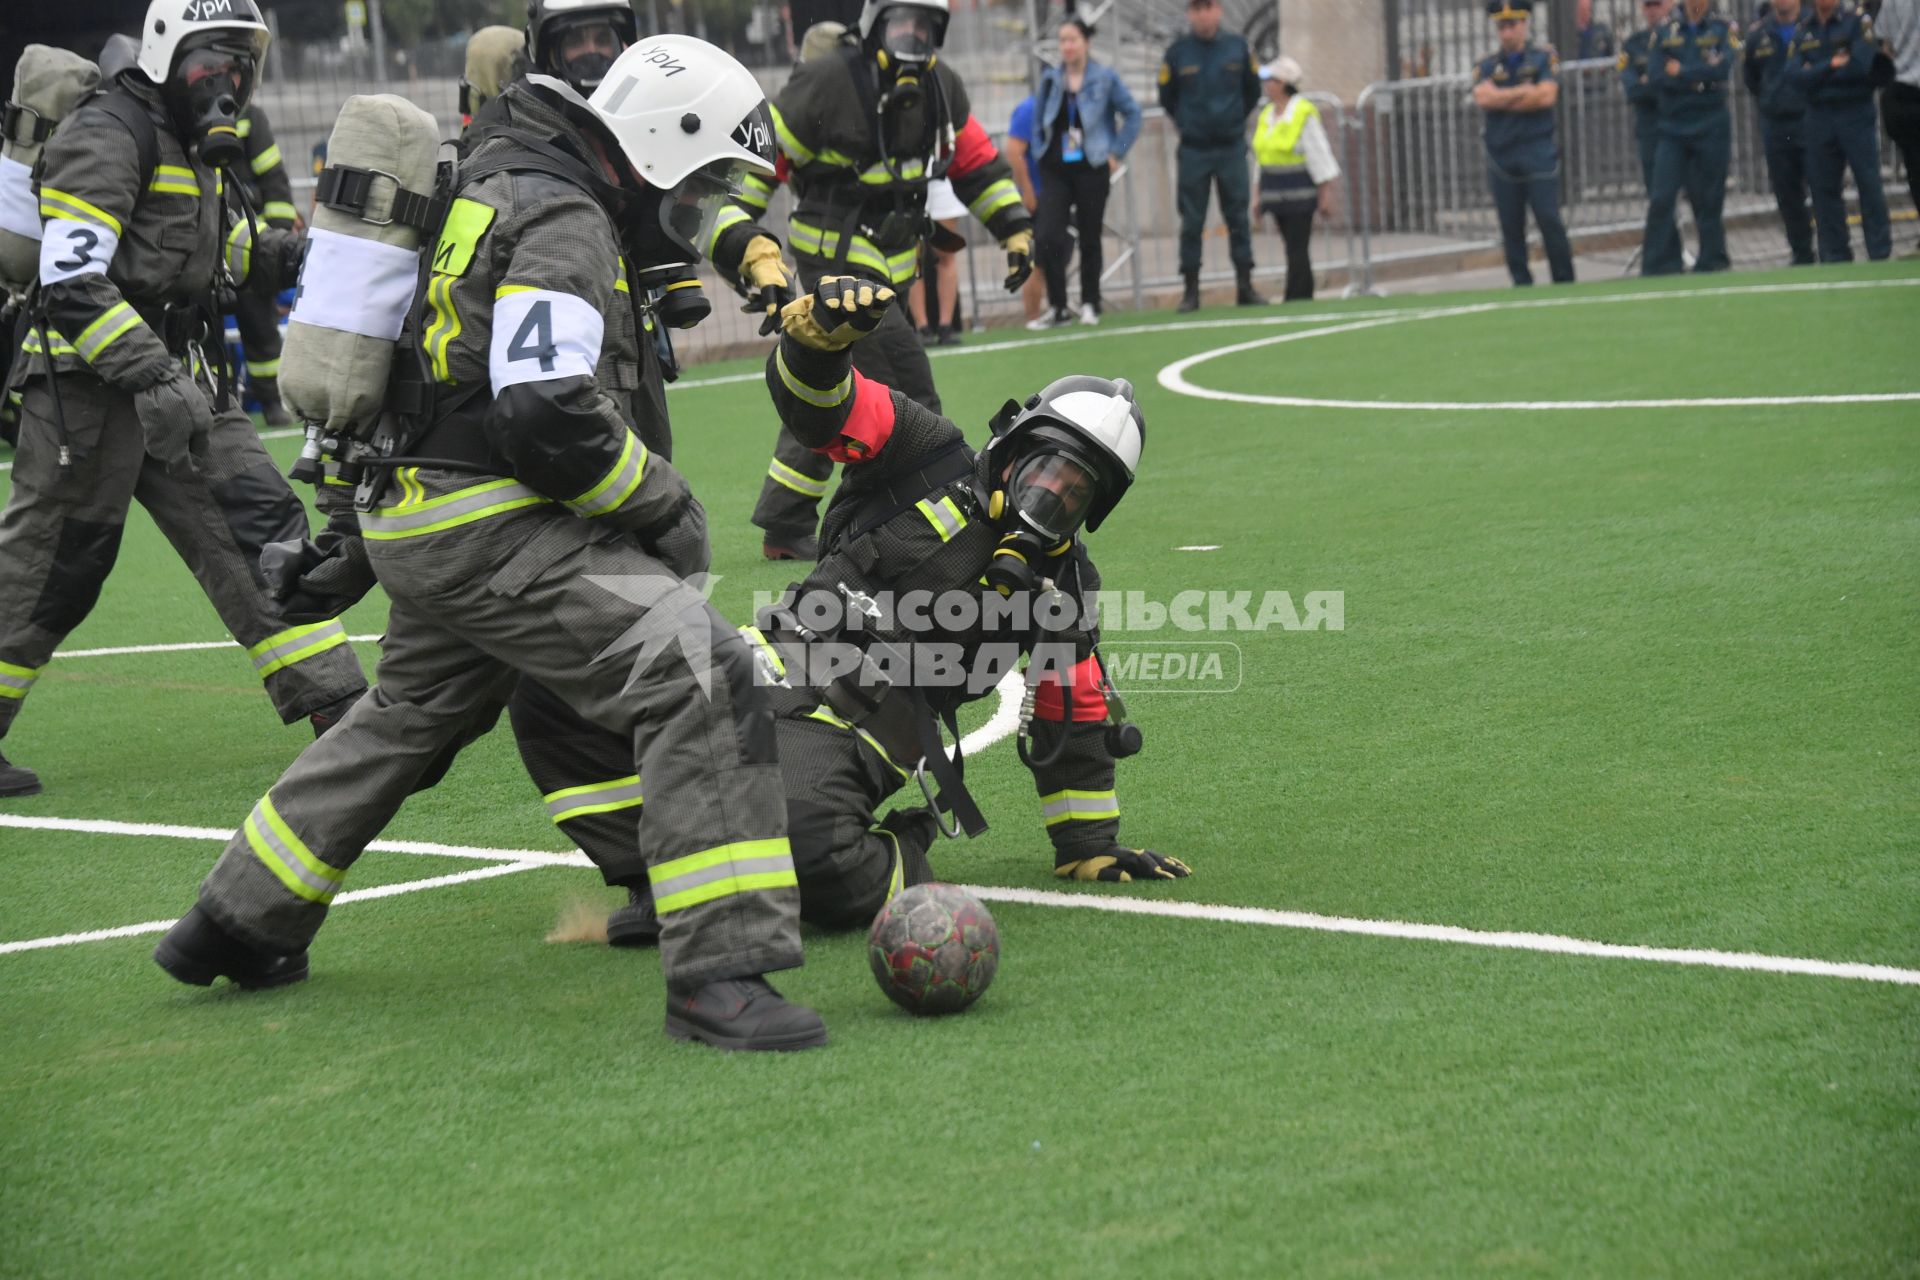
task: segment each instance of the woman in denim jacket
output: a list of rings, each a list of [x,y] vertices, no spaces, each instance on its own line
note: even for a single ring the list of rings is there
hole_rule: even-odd
[[[1137,138],[1141,128],[1141,111],[1115,71],[1087,56],[1091,29],[1077,17],[1063,20],[1058,31],[1061,64],[1044,71],[1035,99],[1033,148],[1043,174],[1036,223],[1036,256],[1046,278],[1050,310],[1027,325],[1036,330],[1072,322],[1067,306],[1066,268],[1073,251],[1071,228],[1077,229],[1081,255],[1081,323],[1098,324],[1102,262],[1101,231],[1111,175]]]

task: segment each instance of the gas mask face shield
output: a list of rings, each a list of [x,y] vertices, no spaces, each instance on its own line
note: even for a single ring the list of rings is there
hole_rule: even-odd
[[[880,49],[884,57],[882,65],[895,68],[917,68],[929,64],[937,53],[943,32],[937,29],[935,19],[929,11],[916,8],[901,7],[888,10],[881,17]]]
[[[552,50],[550,57],[551,73],[568,83],[584,96],[590,95],[602,82],[615,61],[631,42],[631,32],[602,16],[558,25],[545,37]]]
[[[1019,524],[1036,533],[1049,545],[1065,542],[1080,529],[1101,489],[1098,476],[1080,461],[1061,453],[1038,453],[1017,462],[1008,483],[1006,507]]]
[[[696,263],[704,259],[720,213],[742,188],[750,168],[744,161],[728,159],[704,166],[668,192],[649,187],[635,203],[638,209],[631,224],[630,247],[637,266],[647,267],[677,263]]]
[[[252,96],[258,64],[251,50],[213,44],[187,50],[181,54],[165,91],[175,121],[191,144],[197,144],[201,160],[213,168],[223,168],[244,159],[244,146],[238,128],[241,114]]]

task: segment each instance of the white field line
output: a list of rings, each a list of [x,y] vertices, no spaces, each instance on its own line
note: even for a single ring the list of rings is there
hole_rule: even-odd
[[[58,651],[53,656],[57,659],[85,658],[212,650],[239,647],[237,641],[230,639],[225,641],[172,643]],[[382,637],[377,634],[350,635],[347,640],[358,643],[377,643]]]
[[[1112,337],[1136,336],[1232,328],[1319,324],[1388,317],[1411,320],[1452,312],[1460,309],[1432,306],[1277,315],[1254,313],[1245,316],[1110,328],[1092,327],[1069,333],[928,350],[927,355],[934,360],[957,358]],[[1815,282],[1664,290],[1612,295],[1522,299],[1481,304],[1471,310],[1521,310],[1666,299],[1889,288],[1920,287],[1920,278],[1822,283]],[[753,372],[674,382],[668,390],[680,391],[764,381],[764,372]]]
[[[1331,323],[1324,327],[1252,340],[1204,351],[1169,363],[1157,373],[1158,384],[1175,393],[1208,400],[1278,407],[1407,412],[1465,412],[1599,411],[1686,408],[1730,408],[1893,403],[1920,401],[1920,392],[1746,397],[1711,397],[1623,400],[1505,401],[1492,402],[1368,400],[1274,395],[1223,391],[1200,386],[1185,376],[1194,367],[1228,356],[1305,340],[1396,324],[1509,310],[1648,302],[1666,298],[1706,296],[1714,291],[1682,290],[1668,292],[1543,299],[1397,311],[1358,323]],[[1920,280],[1778,285],[1725,290],[1729,294],[1791,293],[1850,287],[1917,287]],[[1345,316],[1327,315],[1328,321],[1344,321]]]
[[[235,829],[17,815],[0,813],[0,828],[8,828],[147,838],[163,838],[223,842],[231,838]],[[571,867],[592,866],[584,854],[518,849],[497,849],[412,841],[374,840],[365,847],[370,851]]]
[[[966,886],[985,901],[1240,924],[1554,954],[1920,986],[1920,971],[1883,965],[1739,952],[1608,943],[1559,935],[1509,931],[1483,931],[1454,926],[1331,916],[1265,908],[1153,900],[1128,896],[1100,896],[1001,886]],[[385,897],[544,867],[586,867],[584,855],[381,841],[368,847],[490,860],[491,864],[478,870],[343,893],[336,903]],[[23,819],[0,815],[0,825],[123,835],[155,835],[223,841],[230,835],[225,830],[62,819]],[[174,922],[168,920],[0,944],[0,954],[161,932]]]
[[[461,872],[416,880],[397,882],[361,890],[344,892],[334,899],[334,905],[384,898],[478,881],[541,868],[552,864],[536,861],[492,862],[485,866]],[[0,942],[0,954],[29,951],[81,943],[162,933],[177,921],[169,919],[105,929],[12,942]]]

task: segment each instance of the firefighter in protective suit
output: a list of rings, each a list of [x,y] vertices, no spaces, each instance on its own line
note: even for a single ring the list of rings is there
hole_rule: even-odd
[[[942,176],[1008,253],[1007,290],[1016,292],[1032,272],[1032,224],[1006,164],[973,114],[961,77],[937,57],[948,22],[948,0],[867,0],[859,22],[859,43],[801,63],[773,105],[783,175],[791,181],[795,199],[787,237],[805,290],[823,275],[856,272],[902,287],[917,274],[920,245],[927,232],[927,184]],[[782,430],[752,520],[764,533],[763,553],[770,559],[812,559],[817,552],[816,509],[832,474],[832,462]],[[861,344],[854,359],[864,374],[938,413],[940,402],[920,336],[904,311],[889,311],[874,336]],[[721,225],[758,216],[766,209],[772,185],[751,181]]]
[[[38,287],[18,367],[24,393],[12,490],[0,522],[0,739],[59,643],[90,613],[116,557],[129,504],[137,498],[189,566],[228,629],[242,643],[284,721],[310,717],[317,731],[328,727],[366,686],[339,622],[289,626],[256,568],[263,545],[307,533],[306,513],[228,393],[219,322],[221,293],[254,277],[290,281],[300,248],[292,236],[254,225],[226,199],[225,167],[244,158],[238,129],[269,35],[252,0],[152,0],[143,25],[137,64],[64,120],[47,144],[38,181],[42,230]],[[35,775],[0,758],[0,796],[39,791]]]
[[[282,340],[277,291],[268,280],[258,279],[237,291],[232,311],[241,337],[248,388],[259,405],[265,424],[276,427],[288,426],[293,420],[281,401],[278,379]],[[238,124],[245,153],[245,169],[237,171],[240,184],[257,218],[269,227],[292,234],[297,233],[300,219],[292,199],[291,183],[267,113],[258,104],[249,104]]]
[[[628,769],[646,768],[651,790],[640,836],[661,921],[669,1035],[736,1049],[798,1049],[825,1042],[825,1028],[813,1011],[783,1001],[763,975],[801,964],[797,897],[768,705],[737,635],[684,580],[709,562],[704,513],[671,463],[653,456],[632,429],[630,398],[641,343],[621,291],[629,264],[687,259],[748,168],[771,169],[771,133],[753,76],[719,49],[687,37],[659,36],[623,52],[590,101],[554,78],[535,75],[503,94],[513,119],[471,148],[430,254],[431,281],[401,342],[429,379],[429,406],[395,449],[412,460],[361,499],[365,552],[392,602],[376,688],[260,800],[202,886],[198,903],[156,948],[155,960],[178,980],[203,985],[222,975],[245,987],[278,986],[307,976],[307,949],[348,869],[441,754],[524,672],[627,746]]]
[[[784,312],[784,336],[768,363],[767,383],[783,421],[798,439],[847,467],[824,519],[825,551],[811,576],[746,631],[774,708],[789,829],[805,921],[829,928],[863,927],[900,887],[933,879],[928,853],[941,821],[931,807],[897,809],[874,821],[889,796],[917,781],[950,818],[949,830],[985,828],[958,777],[948,769],[935,725],[962,704],[988,694],[1025,657],[1035,712],[1021,752],[1033,775],[1058,878],[1109,882],[1182,878],[1191,872],[1176,858],[1120,844],[1115,758],[1139,747],[1100,669],[1097,621],[1080,605],[1046,623],[1043,596],[1091,602],[1100,580],[1078,531],[1097,528],[1130,486],[1143,443],[1144,421],[1126,383],[1085,376],[1064,377],[996,419],[994,440],[976,456],[955,424],[852,368],[852,353],[883,324],[892,289],[856,277],[827,277]],[[629,886],[631,902],[608,918],[608,938],[616,945],[645,945],[659,936],[659,923],[644,891],[644,852],[609,841],[585,845],[610,884]],[[616,738],[574,739],[575,772],[606,779],[624,762]],[[564,829],[622,793],[610,784],[558,794],[550,806]],[[644,769],[631,783],[630,805],[652,787]],[[890,661],[893,683],[867,678]]]

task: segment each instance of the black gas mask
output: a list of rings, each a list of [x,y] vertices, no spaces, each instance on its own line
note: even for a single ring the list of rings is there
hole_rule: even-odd
[[[1066,451],[1040,450],[1017,459],[989,500],[988,514],[1004,531],[984,574],[987,584],[1004,596],[1038,589],[1042,578],[1058,576],[1050,566],[1067,553],[1102,489],[1099,473],[1088,462]]]
[[[197,146],[200,159],[212,168],[224,168],[244,160],[244,144],[239,131],[240,117],[251,97],[258,69],[251,48],[211,42],[182,52],[163,92],[171,115],[188,146]]]
[[[547,70],[573,87],[584,96],[590,95],[602,82],[616,59],[632,42],[634,34],[630,17],[624,25],[602,13],[569,22],[554,22],[543,35],[542,41]]]

